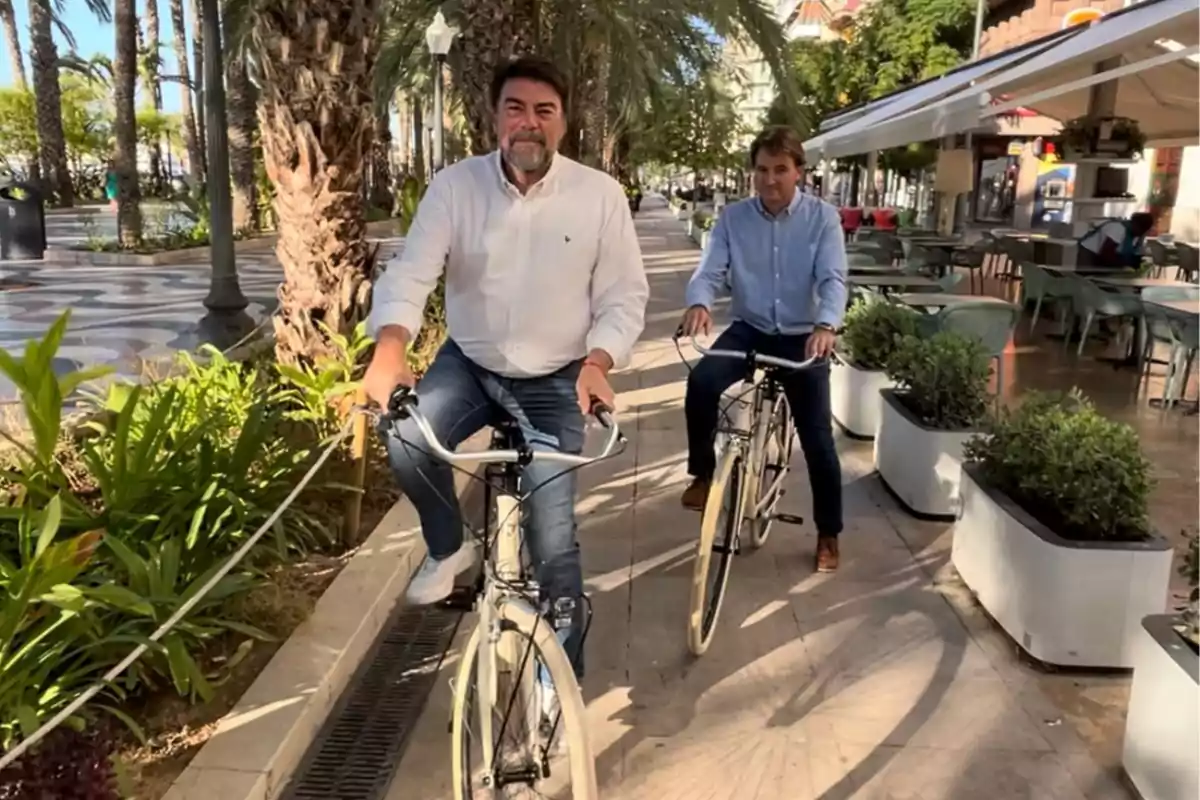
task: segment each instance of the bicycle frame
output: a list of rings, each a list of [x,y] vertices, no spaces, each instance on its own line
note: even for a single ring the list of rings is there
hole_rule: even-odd
[[[740,503],[744,518],[757,519],[766,509],[785,478],[785,473],[781,472],[768,490],[758,493],[762,456],[768,445],[769,424],[763,424],[763,415],[771,413],[776,399],[782,392],[782,387],[763,370],[759,369],[743,381],[735,398],[753,388],[753,398],[748,402],[742,399],[726,401],[737,409],[725,430],[718,429],[718,442],[724,437],[723,448],[736,448],[743,451],[742,468],[743,476]],[[748,500],[757,493],[754,508],[746,512]]]

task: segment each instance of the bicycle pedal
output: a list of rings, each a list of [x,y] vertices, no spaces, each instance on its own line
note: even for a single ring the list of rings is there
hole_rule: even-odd
[[[772,516],[774,520],[782,523],[794,525],[802,525],[804,522],[804,518],[798,515],[783,513],[777,513]]]
[[[465,613],[474,611],[477,594],[474,586],[455,586],[451,593],[437,605],[441,608],[448,610],[459,611]]]

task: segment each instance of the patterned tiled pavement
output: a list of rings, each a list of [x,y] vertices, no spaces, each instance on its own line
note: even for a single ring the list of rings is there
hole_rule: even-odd
[[[0,291],[0,346],[10,352],[21,351],[26,340],[42,335],[65,309],[71,309],[70,325],[59,352],[58,368],[65,371],[84,365],[108,364],[125,376],[138,376],[146,363],[165,364],[177,350],[193,350],[208,340],[224,348],[271,314],[277,305],[276,292],[283,273],[268,246],[257,252],[237,255],[239,283],[250,304],[233,334],[208,313],[202,302],[208,293],[211,267],[206,263],[188,263],[183,257],[178,264],[159,266],[90,266],[48,261],[0,261],[0,279],[11,285],[33,285],[29,288]],[[72,227],[47,225],[50,245],[73,244]],[[10,382],[0,375],[0,402],[16,395]],[[397,238],[382,239],[384,256],[395,252],[403,241]]]

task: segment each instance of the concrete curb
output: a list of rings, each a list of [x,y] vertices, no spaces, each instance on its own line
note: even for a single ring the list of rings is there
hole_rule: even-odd
[[[175,781],[162,800],[273,800],[282,792],[337,701],[398,602],[426,552],[414,507],[403,497],[390,510],[318,601],[312,615],[294,631],[230,712],[218,724],[217,731]],[[456,492],[461,499],[472,482],[470,474],[456,473]]]

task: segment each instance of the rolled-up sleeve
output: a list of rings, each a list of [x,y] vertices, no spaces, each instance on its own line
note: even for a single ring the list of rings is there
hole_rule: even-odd
[[[728,218],[730,213],[728,209],[718,217],[709,237],[708,244],[701,257],[700,264],[690,279],[685,292],[685,301],[688,307],[702,306],[710,311],[718,295],[727,287],[730,253],[728,230]]]
[[[825,205],[822,209],[816,247],[814,267],[818,305],[815,322],[836,329],[840,328],[847,302],[846,261],[844,238],[837,210],[832,206]]]
[[[607,204],[610,210],[602,227],[598,259],[593,272],[591,294],[592,325],[587,336],[587,350],[599,349],[608,353],[617,368],[625,366],[629,361],[633,347],[644,328],[649,290],[642,257],[631,213],[623,193],[618,186]]]
[[[450,187],[444,171],[434,178],[421,201],[406,237],[402,254],[391,261],[375,282],[372,309],[368,317],[367,333],[377,339],[379,330],[388,325],[402,325],[414,340],[422,325],[426,300],[443,272],[451,243],[452,231]]]

